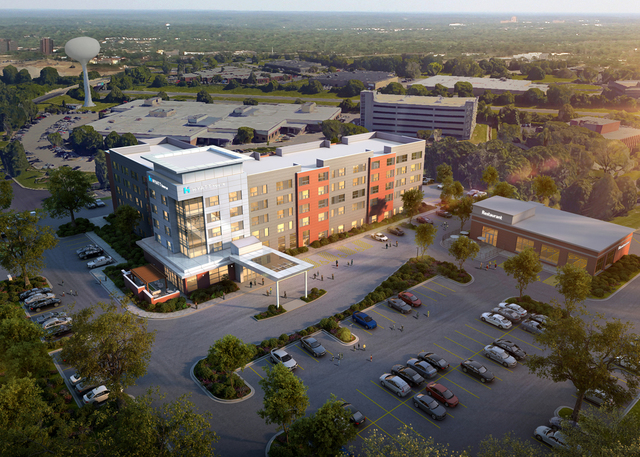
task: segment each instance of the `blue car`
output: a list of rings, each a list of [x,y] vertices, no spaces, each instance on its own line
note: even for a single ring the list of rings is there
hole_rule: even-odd
[[[361,312],[357,312],[352,315],[352,320],[367,329],[372,329],[377,327],[376,321],[368,315]]]

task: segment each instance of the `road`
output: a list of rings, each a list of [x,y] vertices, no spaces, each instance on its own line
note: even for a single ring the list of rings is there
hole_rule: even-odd
[[[247,98],[252,98],[264,100],[274,99],[277,100],[289,100],[294,101],[301,98],[312,102],[330,102],[338,104],[343,100],[339,98],[312,98],[310,97],[305,99],[304,95],[295,97],[287,96],[261,95],[233,94],[210,93],[212,98],[236,98],[240,100],[243,100]],[[127,90],[123,93],[131,95],[151,95],[155,93],[151,91]],[[180,96],[189,96],[196,97],[197,93],[189,92],[191,93],[183,92],[168,92],[167,95],[171,97]]]
[[[80,85],[77,84],[72,86],[56,89],[51,91],[44,95],[31,100],[36,104],[41,103],[52,98],[62,95],[66,94],[70,90],[76,88]],[[110,80],[110,78],[101,78],[97,79],[88,81],[92,86],[101,82],[108,83]]]

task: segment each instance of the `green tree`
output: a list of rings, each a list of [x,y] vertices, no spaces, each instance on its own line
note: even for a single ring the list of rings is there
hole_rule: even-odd
[[[404,69],[403,71],[405,76],[412,79],[418,79],[421,75],[421,69],[420,65],[417,61],[413,60],[405,61]]]
[[[339,140],[342,134],[342,126],[343,124],[336,120],[326,120],[321,122],[322,132],[325,138],[333,142],[334,139]]]
[[[464,228],[464,224],[470,219],[473,208],[473,198],[469,196],[465,196],[465,197],[458,199],[453,206],[448,209],[452,214],[460,219],[461,225],[461,232]]]
[[[198,93],[196,99],[197,102],[201,102],[203,103],[210,104],[214,103],[213,99],[207,90],[203,88]]]
[[[248,105],[255,106],[259,104],[258,100],[250,97],[243,100],[243,105]]]
[[[338,96],[345,98],[350,98],[359,95],[365,88],[364,84],[359,80],[352,79],[348,81],[346,85],[338,91]]]
[[[119,205],[116,210],[115,214],[116,216],[115,225],[127,238],[128,243],[130,247],[133,247],[133,242],[135,229],[142,217],[139,211],[129,205]]]
[[[383,88],[379,89],[380,93],[387,94],[402,95],[406,94],[406,89],[401,84],[396,82],[392,82]]]
[[[448,179],[443,182],[443,188],[441,192],[440,198],[445,201],[461,198],[464,192],[464,188],[459,181],[453,181]]]
[[[509,432],[501,438],[496,438],[490,435],[485,438],[480,442],[477,457],[544,457],[548,456],[548,451],[537,445],[533,445],[530,441],[524,441],[515,437],[513,432]]]
[[[412,222],[412,218],[418,213],[420,206],[424,197],[424,194],[421,189],[415,188],[406,191],[402,196],[403,207],[405,212],[410,218],[410,223]]]
[[[105,97],[104,102],[109,103],[122,103],[131,100],[129,96],[123,93],[121,88],[117,86],[113,86],[109,94]]]
[[[570,104],[565,104],[559,109],[558,114],[558,120],[564,122],[568,122],[573,119],[577,117],[578,117],[578,115]]]
[[[427,96],[429,95],[429,91],[424,85],[420,84],[412,84],[407,90],[407,94],[410,95],[423,96]]]
[[[234,143],[239,144],[243,144],[250,143],[254,140],[255,130],[249,127],[239,127],[234,142]]]
[[[46,347],[40,340],[33,341],[22,341],[13,345],[6,351],[4,364],[6,371],[6,376],[17,378],[28,377],[32,374],[42,373],[48,369],[51,362],[51,358],[47,352]]]
[[[593,184],[589,178],[580,178],[573,182],[572,184],[561,191],[560,205],[562,210],[578,214],[582,214],[589,200]]]
[[[557,187],[555,181],[550,176],[538,175],[533,179],[532,188],[533,192],[537,197],[539,201],[548,204],[549,198],[557,193]]]
[[[0,158],[5,169],[8,174],[14,177],[21,175],[29,166],[29,165],[23,145],[20,141],[12,141],[2,149],[0,149]]]
[[[460,97],[473,97],[474,95],[473,91],[473,87],[471,83],[464,81],[457,81],[454,86],[454,94],[456,94]]]
[[[582,303],[589,295],[591,291],[591,286],[592,276],[584,269],[572,264],[568,263],[563,266],[557,268],[557,272],[555,277],[556,281],[556,288],[560,294],[565,298],[565,309],[568,310],[574,309],[576,305]]]
[[[452,169],[450,165],[446,163],[442,163],[436,167],[437,177],[438,178],[436,178],[438,182],[443,183],[448,179],[454,180],[453,179],[453,174]]]
[[[168,81],[166,77],[162,74],[157,74],[159,75],[156,75],[150,87],[159,88],[164,87],[168,85]]]
[[[464,451],[460,453],[450,450],[447,444],[442,444],[436,443],[433,437],[424,438],[412,428],[405,425],[394,436],[379,432],[378,429],[373,429],[367,436],[362,438],[362,443],[358,451],[353,448],[349,451],[362,457],[424,457],[428,456],[439,457],[468,457],[468,454]]]
[[[605,174],[612,174],[615,178],[619,172],[625,170],[630,164],[630,159],[629,150],[624,143],[618,140],[602,140],[598,145],[593,152],[593,156],[596,164],[600,167]]]
[[[252,70],[248,78],[247,79],[247,84],[252,85],[256,85],[258,81],[257,82],[257,78],[254,72]]]
[[[53,147],[58,147],[62,145],[64,140],[59,132],[53,132],[47,135],[47,139]]]
[[[11,211],[0,214],[0,222],[5,234],[0,252],[0,264],[8,271],[18,271],[24,280],[25,288],[30,286],[29,276],[37,275],[44,266],[44,259],[43,254],[45,250],[51,249],[57,245],[58,241],[51,227],[39,225],[40,210],[37,210],[37,214],[33,215],[28,211],[20,213]]]
[[[527,78],[528,80],[537,81],[542,80],[546,77],[546,73],[545,72],[541,67],[537,65],[532,65],[527,73]]]
[[[542,347],[544,355],[530,354],[524,363],[534,375],[560,383],[570,381],[576,389],[576,399],[572,414],[572,420],[578,421],[585,392],[599,389],[618,407],[633,397],[640,383],[640,377],[635,369],[621,371],[625,381],[624,386],[618,385],[618,378],[612,375],[615,365],[616,357],[628,361],[637,369],[640,358],[640,348],[635,343],[637,336],[629,332],[634,328],[630,322],[624,323],[617,319],[606,320],[602,314],[589,314],[584,306],[580,305],[565,310],[567,316],[563,317],[559,306],[545,324],[545,331],[535,337],[536,344]]]
[[[104,139],[104,145],[105,149],[111,149],[119,146],[120,140],[120,135],[115,131],[111,131]]]
[[[483,172],[482,176],[482,180],[486,183],[488,187],[492,187],[496,185],[498,183],[499,179],[499,175],[496,169],[492,166],[488,166]]]
[[[132,134],[132,133],[128,132],[122,135],[119,139],[118,143],[118,147],[124,147],[128,146],[137,145],[138,141],[136,137]]]
[[[300,89],[300,92],[304,94],[317,94],[321,92],[322,92],[323,88],[322,84],[317,80],[308,80],[307,84],[303,85]]]
[[[263,409],[258,411],[258,415],[265,420],[267,424],[278,423],[278,430],[283,430],[288,443],[289,435],[288,427],[299,418],[303,417],[309,405],[309,399],[307,395],[307,389],[304,385],[301,379],[296,376],[287,368],[282,364],[277,364],[272,367],[265,368],[266,377],[258,381],[264,392]]]
[[[218,340],[211,346],[206,360],[214,369],[230,373],[234,371],[238,368],[244,370],[244,366],[255,356],[256,352],[255,346],[251,344],[246,344],[238,338],[229,334]]]
[[[108,168],[107,168],[105,152],[102,150],[98,150],[94,156],[95,172],[99,183],[101,188],[106,188],[109,183],[108,174]]]
[[[147,320],[128,312],[124,309],[118,309],[114,303],[98,303],[70,314],[73,320],[74,337],[66,341],[60,356],[84,377],[103,380],[115,396],[120,395],[121,390],[133,385],[138,378],[146,374],[156,333],[147,331]]]
[[[170,98],[166,92],[162,91],[161,91],[157,93],[156,96],[161,98],[162,100],[169,101],[170,99]]]
[[[428,249],[433,243],[435,239],[437,233],[437,229],[431,224],[421,224],[416,228],[415,241],[416,245],[420,248],[421,253],[421,257],[423,257]]]
[[[102,135],[96,131],[92,126],[85,125],[83,126],[75,127],[72,131],[69,137],[69,142],[73,149],[80,153],[87,153],[92,154],[98,149],[102,148],[104,141]]]
[[[89,203],[93,202],[94,198],[89,193],[91,186],[91,179],[85,174],[78,170],[73,170],[69,167],[63,167],[51,171],[48,186],[51,196],[43,200],[43,208],[54,218],[61,218],[69,215],[74,226],[76,225],[74,213]]]
[[[11,206],[13,199],[13,190],[11,182],[12,181],[4,180],[0,182],[0,209],[7,209]]]
[[[461,236],[455,241],[451,245],[448,250],[449,254],[459,263],[459,269],[463,271],[463,265],[466,260],[471,259],[475,259],[480,249],[478,244],[465,236]]]
[[[17,84],[30,83],[32,80],[31,76],[28,70],[27,69],[23,69],[19,71],[17,76],[16,81]]]
[[[624,210],[624,208],[621,202],[622,195],[613,177],[609,174],[605,174],[594,183],[587,203],[584,209],[584,214],[590,217],[603,220],[609,220]]]
[[[516,280],[517,284],[516,288],[519,290],[521,298],[525,289],[532,283],[539,279],[538,273],[542,270],[542,265],[539,259],[539,256],[532,247],[528,247],[523,250],[517,255],[512,257],[505,261],[503,265],[505,273],[509,276],[511,276]]]
[[[425,140],[429,140],[432,136],[433,132],[432,130],[418,130],[416,134],[417,138]]]
[[[17,68],[12,65],[9,65],[4,68],[3,69],[3,75],[2,80],[5,84],[9,85],[16,84],[16,81],[18,77],[18,72]]]
[[[615,182],[621,192],[621,197],[620,202],[624,208],[626,212],[630,211],[635,208],[638,197],[638,191],[634,182],[630,177],[626,176],[620,176],[615,179]]]
[[[437,62],[432,62],[427,65],[426,72],[429,76],[434,76],[440,73],[443,69],[443,65]]]
[[[342,100],[342,101],[339,105],[343,113],[350,112],[359,112],[359,107],[360,107],[359,103],[355,103],[350,99],[346,99]]]

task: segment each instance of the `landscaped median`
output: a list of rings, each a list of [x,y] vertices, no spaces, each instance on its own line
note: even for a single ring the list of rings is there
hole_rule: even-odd
[[[589,298],[594,299],[603,299],[608,297],[614,293],[640,273],[640,256],[630,254],[624,256],[598,275],[593,277],[591,283],[591,294]]]
[[[254,315],[254,319],[259,320],[267,319],[273,317],[286,313],[286,309],[282,306],[277,307],[273,304],[268,306],[267,311]],[[301,300],[309,303],[323,296],[327,292],[324,289],[312,288],[309,294],[305,297],[300,297]]]

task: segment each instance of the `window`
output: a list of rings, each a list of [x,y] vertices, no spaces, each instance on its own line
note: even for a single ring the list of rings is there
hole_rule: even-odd
[[[153,221],[153,223],[154,227],[159,229],[159,222],[158,220],[154,218]]]
[[[307,230],[303,231],[303,245],[307,246],[310,242],[310,230]]]
[[[305,213],[310,211],[310,204],[307,203],[299,206],[299,212],[301,213]]]
[[[393,200],[393,193],[389,194],[386,194],[385,197],[385,201],[388,202]]]
[[[396,180],[396,187],[401,187],[406,185],[406,178],[401,178],[403,179]]]
[[[328,231],[325,230],[325,231],[319,233],[318,235],[318,239],[323,239],[328,237]]]
[[[394,184],[392,180],[391,182],[386,183],[385,188],[385,190],[392,190],[394,188]]]
[[[278,224],[277,227],[277,233],[281,233],[285,231],[285,224]]]
[[[156,233],[155,236],[155,238],[156,242],[161,243],[161,237],[160,235]]]
[[[606,265],[609,265],[613,263],[615,255],[615,250],[609,252],[606,259]]]
[[[167,204],[167,197],[164,195],[162,195],[161,198],[162,204],[166,206]]]
[[[370,222],[373,223],[377,222],[377,215],[372,215],[370,219]]]
[[[379,173],[376,173],[371,176],[371,182],[377,182],[379,179]]]
[[[394,171],[396,170],[391,169],[386,172],[386,178],[390,178],[394,177]]]
[[[291,188],[292,186],[292,180],[290,179],[291,180],[287,180],[281,181],[276,183],[276,191],[280,191]]]
[[[207,214],[207,222],[210,223],[220,221],[220,211],[216,211]]]
[[[310,224],[310,219],[309,217],[305,217],[300,220],[300,226],[302,227],[306,226]]]
[[[372,198],[370,201],[370,206],[373,207],[377,206],[378,202],[379,199],[377,198]]]
[[[157,211],[157,206],[155,204],[151,204],[151,208],[153,213],[156,214],[157,214],[158,210]]]
[[[337,229],[338,233],[340,233],[344,232],[344,225],[339,225]]]
[[[412,160],[422,159],[423,152],[421,151],[417,152],[412,153]]]
[[[533,248],[534,246],[534,241],[529,239],[527,239],[519,236],[517,237],[516,246],[516,252],[520,252],[529,247]]]
[[[596,265],[596,272],[603,270],[604,266],[605,257],[603,256],[604,257],[599,258]]]
[[[483,226],[482,231],[482,237],[485,238],[485,242],[494,246],[498,245],[497,244],[497,239],[498,233],[497,229],[486,227]]]
[[[345,188],[345,181],[341,181],[337,183],[332,183],[331,188],[332,192],[337,190],[341,190]]]
[[[327,171],[318,174],[318,181],[320,182],[325,181],[329,179],[329,172]]]
[[[209,248],[210,252],[216,252],[222,250],[222,242],[220,241],[218,242],[216,242],[210,245]]]
[[[408,158],[407,154],[403,154],[405,155],[398,156],[397,159],[396,163],[402,163],[406,162]]]
[[[282,250],[286,249],[286,237],[284,236],[280,236],[282,237],[278,237],[278,249],[281,250]]]
[[[345,207],[343,206],[336,209],[332,209],[331,212],[331,217],[334,217],[339,215],[343,215],[345,212]]]
[[[221,236],[222,232],[221,231],[221,227],[216,227],[208,230],[209,239],[210,238],[214,238],[218,236]]]
[[[137,172],[136,172],[132,170],[130,174],[131,176],[134,180],[138,180],[138,176]]]
[[[412,163],[410,170],[411,172],[421,170],[422,168],[422,163],[414,163],[413,165]]]
[[[304,190],[299,192],[299,200],[309,199],[309,190]]]
[[[299,186],[309,185],[309,176],[299,177]]]
[[[421,175],[412,175],[410,178],[409,182],[412,183],[421,182]]]
[[[332,171],[332,178],[340,177],[345,176],[346,172],[346,168],[343,167],[343,168],[336,169]]]
[[[318,215],[318,221],[321,222],[327,219],[328,217],[328,212],[323,212]]]
[[[173,252],[172,248],[172,244],[170,240],[167,240],[167,249],[171,252]]]
[[[291,221],[288,221],[288,226],[289,230],[293,230],[293,221],[289,220]]]
[[[355,211],[366,208],[365,207],[365,202],[363,201],[355,203],[352,204],[352,211]]]
[[[156,194],[155,190],[151,189],[150,191],[149,189],[150,195],[150,197],[154,199],[156,198]]]
[[[165,221],[169,221],[169,213],[167,211],[163,211],[163,217]]]
[[[365,177],[360,177],[358,178],[354,178],[353,180],[353,184],[351,184],[355,187],[356,186],[365,184]]]
[[[387,159],[387,166],[393,166],[395,163],[395,158],[393,157]]]
[[[242,206],[238,206],[230,209],[230,217],[235,217],[239,216],[243,214],[243,210]]]
[[[570,252],[568,254],[568,258],[567,263],[575,266],[579,268],[586,268],[588,260],[584,257]]]
[[[165,226],[164,229],[165,227],[165,233],[167,236],[171,236],[171,230],[169,226]]]
[[[256,211],[268,208],[268,199],[264,199],[264,200],[255,201],[251,202],[250,207],[250,211]]]
[[[379,186],[376,185],[371,188],[371,194],[374,194],[378,193],[379,190]]]
[[[371,169],[379,169],[380,167],[380,162],[378,159],[377,161],[373,161],[371,164]]]
[[[265,215],[255,216],[251,218],[251,226],[253,226],[268,222],[269,220],[268,214],[263,214]]]
[[[265,228],[264,229],[264,236],[267,237],[269,236],[269,228],[267,227]]]
[[[544,244],[541,246],[540,259],[553,264],[557,264],[559,257],[559,250],[550,246]]]
[[[231,231],[233,232],[238,231],[243,229],[244,227],[243,221],[239,221],[231,224]]]
[[[228,274],[228,266],[224,266],[214,270],[209,271],[209,280],[210,284],[214,284],[219,282],[223,280],[226,274],[227,276]]]
[[[232,202],[237,201],[242,199],[242,191],[237,191],[233,192],[230,192],[229,195],[229,201]]]
[[[346,201],[345,200],[345,194],[341,194],[333,197],[332,198],[331,204],[335,204]]]
[[[403,166],[405,167],[399,167],[396,171],[396,175],[406,174],[407,172],[407,166]]]
[[[288,209],[279,210],[277,213],[277,217],[278,219],[283,218],[288,216],[292,216],[292,208],[286,208]]]
[[[327,186],[323,186],[318,188],[318,195],[320,196],[325,194],[329,192],[328,191],[329,187]]]
[[[353,199],[360,198],[365,196],[365,189],[361,189],[352,192],[352,197]]]
[[[297,247],[297,236],[295,233],[291,233],[289,237],[289,245],[292,249]]]
[[[263,185],[261,186],[251,187],[249,193],[250,191],[250,197],[252,197],[267,193],[267,185]]]
[[[293,194],[291,193],[285,195],[277,197],[277,205],[280,205],[288,203],[292,201],[292,198]]]
[[[353,173],[358,173],[367,171],[366,170],[366,164],[361,164],[359,165],[353,166]]]
[[[133,186],[133,190],[137,193],[140,194],[140,190],[139,186],[138,186],[134,184]]]
[[[214,206],[218,206],[219,204],[219,197],[217,196],[211,196],[213,197],[208,197],[206,200],[206,206],[209,207]]]
[[[190,258],[193,258],[207,253],[205,222],[205,217],[202,197],[198,197],[187,200],[176,202],[175,206],[176,212],[176,217],[180,247],[180,252]]]

